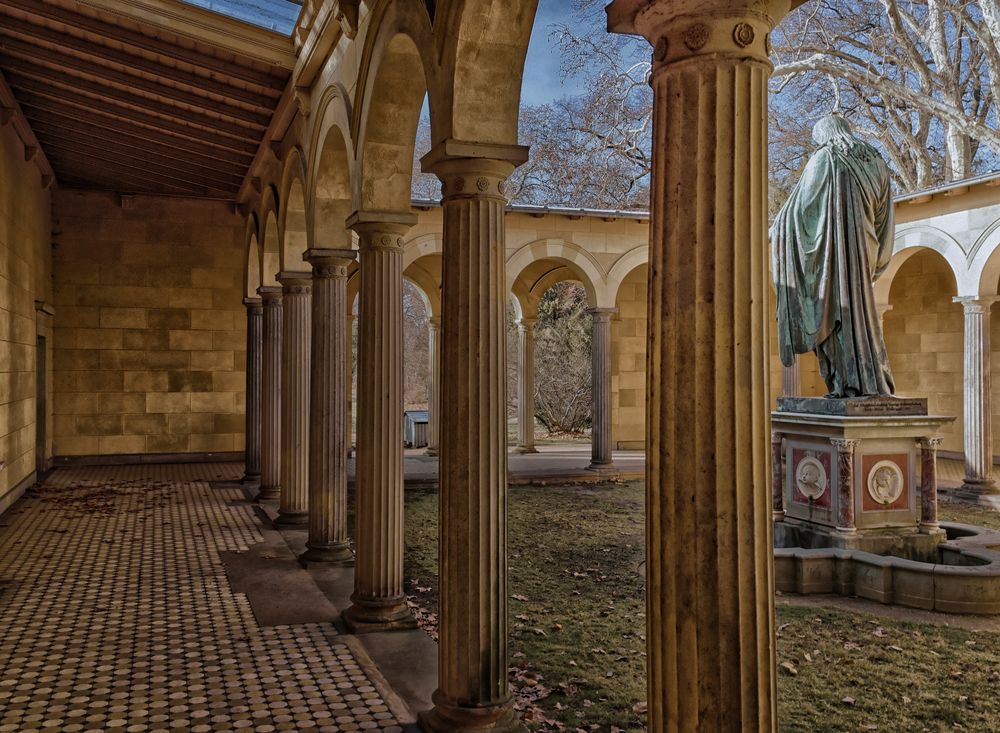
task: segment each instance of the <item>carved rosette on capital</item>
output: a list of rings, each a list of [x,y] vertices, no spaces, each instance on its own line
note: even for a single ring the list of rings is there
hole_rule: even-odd
[[[921,513],[920,526],[923,531],[939,530],[938,509],[937,474],[937,452],[942,442],[942,437],[925,437],[920,440],[921,452],[921,482],[920,486],[921,504]]]
[[[252,485],[259,485],[261,478],[261,394],[263,335],[263,316],[264,310],[261,298],[245,298],[243,302],[247,310],[247,328],[245,442],[245,471],[242,483]]]
[[[269,501],[278,499],[280,494],[281,446],[281,374],[283,321],[282,290],[280,286],[265,286],[258,289],[262,299],[263,315],[263,336],[261,378],[261,485],[257,501]]]
[[[423,729],[435,733],[505,733],[526,730],[514,712],[508,683],[506,526],[507,462],[506,431],[506,315],[507,293],[505,273],[504,180],[527,157],[525,147],[484,145],[445,140],[423,158],[423,169],[442,179],[443,205],[442,367],[441,402],[445,410],[440,429],[440,589],[439,686],[433,696],[434,709],[419,716]],[[473,567],[476,582],[470,584],[468,570]]]
[[[277,275],[283,291],[283,308],[281,442],[281,487],[278,516],[274,523],[281,526],[298,526],[306,523],[308,515],[309,415],[309,379],[311,344],[311,275],[306,272],[282,272]]]
[[[861,441],[856,439],[831,439],[831,443],[837,449],[838,469],[838,492],[837,496],[839,508],[837,531],[842,533],[849,534],[856,532],[854,487],[855,461],[855,451]]]
[[[308,495],[309,529],[306,550],[299,558],[303,563],[318,562],[345,565],[353,565],[354,557],[348,544],[347,521],[347,455],[348,443],[346,415],[348,394],[347,380],[346,291],[347,268],[357,255],[353,250],[309,249],[303,259],[312,265],[312,352],[311,356]]]
[[[403,236],[416,221],[415,215],[389,212],[355,212],[346,223],[360,236],[360,260],[356,477],[355,585],[351,606],[342,614],[346,626],[355,633],[411,628],[417,626],[405,601],[403,582],[403,289]]]
[[[702,0],[698,2],[614,0],[606,9],[611,32],[643,35],[652,46],[653,118],[647,392],[647,612],[648,730],[771,731],[777,723],[772,557],[773,499],[768,488],[770,450],[767,325],[774,319],[768,306],[767,203],[767,84],[772,65],[767,57],[767,35],[790,7],[790,0]],[[697,627],[697,640],[683,632]]]
[[[783,521],[785,513],[784,508],[783,465],[783,449],[784,434],[773,430],[772,437],[771,465],[772,469],[772,515],[773,521]]]

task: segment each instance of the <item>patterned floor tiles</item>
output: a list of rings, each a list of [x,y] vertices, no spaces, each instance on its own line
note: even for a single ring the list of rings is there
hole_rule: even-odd
[[[232,463],[63,469],[0,518],[0,733],[41,731],[176,732],[311,730],[325,732],[373,730],[389,733],[403,730],[348,644],[327,623],[260,628],[245,597],[231,591],[218,553],[243,550],[261,540],[260,521],[237,488],[210,488],[208,482],[236,478],[241,466]]]

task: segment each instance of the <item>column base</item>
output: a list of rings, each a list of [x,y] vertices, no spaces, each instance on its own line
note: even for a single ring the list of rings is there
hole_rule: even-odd
[[[534,445],[518,445],[513,449],[512,453],[523,454],[534,454],[539,452]]]
[[[307,548],[299,557],[299,562],[305,567],[312,565],[323,565],[328,566],[351,567],[355,564],[354,556],[348,545],[344,544],[325,546],[311,546],[307,542]]]
[[[404,598],[381,601],[368,599],[360,600],[355,594],[352,598],[352,606],[342,613],[342,619],[347,629],[354,634],[361,634],[388,631],[416,629],[418,625],[409,608]]]
[[[606,475],[612,475],[620,473],[617,468],[612,462],[602,463],[591,462],[588,466],[586,470]]]
[[[970,497],[975,498],[985,495],[1000,495],[1000,489],[992,479],[977,479],[965,478],[963,485],[954,493],[961,498]]]
[[[428,447],[425,452],[425,455],[435,457],[439,455],[439,452],[437,448],[432,448]]]
[[[259,486],[261,481],[261,474],[252,474],[246,473],[238,482],[246,486]]]
[[[300,527],[308,524],[308,513],[304,512],[283,512],[279,509],[278,517],[274,520],[275,527]]]
[[[418,715],[418,721],[421,728],[426,733],[526,733],[528,729],[518,718],[510,702],[498,706],[478,707],[470,707],[458,706],[446,701],[439,690],[432,695],[435,707]]]
[[[265,487],[261,486],[259,492],[254,500],[258,502],[267,501],[277,501],[280,497],[280,487]]]

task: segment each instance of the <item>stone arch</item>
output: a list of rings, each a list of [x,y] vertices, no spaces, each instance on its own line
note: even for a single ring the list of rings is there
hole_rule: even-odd
[[[1000,220],[997,220],[984,230],[972,251],[972,261],[969,268],[976,280],[976,294],[991,296],[1000,294]]]
[[[874,289],[877,303],[884,304],[888,303],[890,290],[895,276],[906,261],[921,249],[933,250],[943,257],[948,264],[960,289],[967,271],[965,254],[958,242],[941,230],[927,225],[918,225],[897,230],[894,245],[894,251],[888,267],[874,285]]]
[[[435,26],[437,46],[442,63],[442,79],[447,78],[450,94],[431,98],[432,109],[438,108],[441,136],[434,136],[435,141],[448,138],[486,143],[512,145],[518,143],[518,122],[523,69],[538,0],[445,0],[437,3]]]
[[[281,239],[278,224],[278,193],[274,186],[268,186],[265,190],[260,202],[259,215],[260,227],[259,231],[258,244],[260,255],[260,273],[262,286],[275,286],[279,284],[276,278],[281,266]]]
[[[613,293],[617,303],[619,291],[623,282],[632,274],[634,270],[643,265],[647,265],[649,260],[649,245],[640,245],[627,252],[618,259],[609,271],[607,278],[609,288]]]
[[[300,148],[296,146],[288,154],[283,168],[279,192],[278,230],[281,243],[280,254],[280,270],[292,272],[304,271],[307,267],[303,260],[303,255],[310,245],[310,233],[308,227],[307,201],[305,194],[306,169],[304,157]]]
[[[244,297],[253,298],[258,296],[258,289],[262,283],[260,269],[261,263],[258,242],[258,221],[256,213],[252,212],[247,220],[244,248]]]
[[[403,265],[404,271],[413,263],[422,258],[427,256],[436,255],[440,256],[443,252],[443,234],[440,232],[432,232],[420,235],[406,242],[404,246],[403,261]]]
[[[356,208],[353,190],[355,175],[355,162],[350,134],[352,109],[348,93],[341,84],[335,83],[326,89],[318,107],[317,116],[319,123],[314,127],[311,149],[313,157],[309,172],[310,228],[313,240],[319,247],[339,249],[353,249],[352,233],[344,223]]]
[[[411,202],[413,154],[420,113],[425,94],[433,79],[435,69],[430,21],[426,4],[415,0],[397,0],[375,5],[363,49],[358,86],[359,103],[354,111],[353,125],[357,174],[354,183],[354,199],[357,209],[379,211],[409,211]],[[432,94],[431,117],[434,128],[434,107]]]
[[[441,317],[441,259],[439,254],[432,254],[420,258],[404,268],[404,278],[408,280],[420,290],[423,296],[429,317]]]
[[[597,260],[587,251],[574,243],[559,239],[544,239],[523,246],[508,258],[506,265],[507,277],[510,288],[523,304],[530,304],[526,316],[533,317],[532,293],[537,293],[539,298],[544,291],[537,291],[542,279],[548,281],[546,289],[559,280],[549,281],[549,273],[562,267],[567,271],[561,274],[560,280],[570,279],[580,281],[587,292],[590,307],[613,307],[613,301],[609,295],[603,269]],[[544,261],[549,267],[540,266]]]

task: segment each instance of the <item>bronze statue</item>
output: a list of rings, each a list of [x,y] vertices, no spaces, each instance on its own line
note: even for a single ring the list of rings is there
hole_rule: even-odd
[[[792,366],[796,354],[815,351],[831,399],[894,394],[894,389],[872,286],[890,262],[894,233],[894,216],[889,171],[877,149],[854,136],[846,119],[836,114],[821,119],[812,130],[817,146],[792,194],[777,215],[770,230],[773,278],[776,289],[779,351],[783,365]]]

